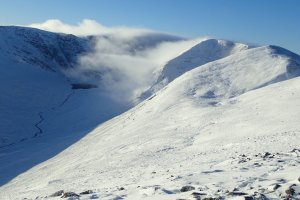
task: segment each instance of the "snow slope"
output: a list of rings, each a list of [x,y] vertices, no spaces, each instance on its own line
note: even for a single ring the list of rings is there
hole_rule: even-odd
[[[112,100],[109,91],[104,90],[101,84],[89,89],[72,89],[71,84],[76,83],[80,85],[82,80],[68,77],[64,70],[76,70],[78,59],[94,50],[94,43],[100,35],[81,38],[71,35],[53,33],[36,29],[12,26],[8,27],[0,26],[0,33],[0,157],[0,187],[15,177],[36,165],[47,160],[61,152],[80,139],[100,124],[125,111],[131,107],[129,103],[116,102]],[[154,33],[138,36],[128,47],[130,51],[152,48],[162,42],[183,40],[177,37]],[[111,40],[120,41],[112,36]]]
[[[190,49],[183,53],[179,56],[171,60],[164,66],[157,79],[155,83],[146,91],[139,97],[143,100],[149,97],[153,94],[184,73],[193,69],[199,66],[231,55],[242,51],[251,48],[248,44],[236,43],[230,41],[213,39],[208,39],[201,42]]]
[[[71,89],[71,83],[80,83],[81,79],[75,79],[68,76],[65,72],[67,70],[76,70],[79,58],[93,51],[95,43],[98,37],[106,37],[113,41],[118,42],[118,38],[109,35],[85,37],[81,38],[72,35],[53,33],[32,28],[19,27],[15,26],[0,26],[0,111],[0,148],[17,143],[49,133],[53,135],[61,135],[61,131],[65,134],[84,132],[93,128],[100,123],[128,109],[130,105],[122,105],[111,100],[107,91],[103,91],[102,85],[98,85],[98,89],[92,89],[88,91]],[[153,33],[137,36],[134,40],[128,47],[130,51],[137,51],[150,48],[162,42],[182,40],[182,38],[163,34]],[[87,74],[93,75],[93,71],[86,71]],[[78,124],[75,126],[70,126],[70,124]]]
[[[81,195],[80,199],[89,199],[93,198],[108,199],[189,199],[204,197],[225,197],[229,199],[244,199],[244,196],[255,196],[262,199],[267,198],[279,199],[288,196],[287,189],[296,200],[299,192],[300,134],[299,120],[300,116],[300,64],[299,56],[279,47],[266,46],[241,51],[198,67],[181,75],[151,97],[130,110],[100,125],[79,141],[57,155],[22,174],[0,188],[0,196],[6,199],[43,199],[47,196],[52,199],[60,199],[60,196],[51,198],[48,196],[59,190],[69,191],[78,193],[88,190],[92,190],[91,194]],[[6,151],[0,156],[9,163],[21,147],[17,145],[15,152]],[[37,140],[35,145],[50,148],[46,142]],[[190,186],[191,191],[184,192],[183,186]]]
[[[71,92],[70,84],[67,79],[60,71],[63,69],[73,67],[77,61],[77,57],[82,53],[88,51],[88,40],[79,38],[72,35],[58,34],[48,32],[36,29],[20,27],[8,27],[0,26],[0,90],[1,94],[0,99],[0,147],[2,147],[25,140],[32,137],[36,137],[40,135],[44,132],[41,128],[44,118],[43,113],[50,110],[60,105]]]

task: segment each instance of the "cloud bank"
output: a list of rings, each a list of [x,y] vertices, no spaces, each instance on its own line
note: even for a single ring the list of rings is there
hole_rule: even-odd
[[[132,28],[126,27],[106,27],[93,20],[86,19],[76,25],[65,24],[59,20],[52,19],[42,23],[29,25],[29,26],[49,31],[73,34],[78,36],[97,35],[93,37],[93,50],[89,53],[79,58],[77,67],[66,72],[67,75],[78,80],[96,83],[115,101],[124,102],[133,102],[139,94],[149,87],[156,79],[159,73],[167,62],[203,40],[203,38],[191,39],[187,39],[162,33],[147,29]]]
[[[101,24],[94,20],[90,19],[85,19],[75,25],[66,24],[61,21],[57,19],[50,19],[42,23],[37,23],[28,25],[28,27],[36,28],[52,32],[56,32],[69,34],[73,34],[78,36],[99,35],[115,34],[120,36],[121,37],[127,37],[138,36],[142,34],[155,32],[149,29],[135,28],[125,27],[127,26],[108,27]]]
[[[129,40],[121,40],[102,38],[98,38],[95,48],[95,51],[80,58],[79,65],[76,71],[80,77],[88,71],[92,71],[100,74],[101,79],[98,79],[115,100],[123,100],[132,101],[142,92],[149,87],[156,80],[157,74],[154,72],[160,71],[167,62],[195,44],[198,40],[166,41],[159,42],[159,44],[154,47],[146,48],[139,51],[135,51],[135,46],[139,44],[141,38],[133,38]],[[146,35],[146,39],[151,36]],[[89,79],[86,76],[85,79]]]

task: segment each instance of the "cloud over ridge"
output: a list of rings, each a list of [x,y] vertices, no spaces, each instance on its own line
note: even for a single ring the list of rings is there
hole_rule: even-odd
[[[78,36],[99,35],[114,34],[118,34],[121,36],[127,37],[132,36],[138,36],[142,34],[155,32],[149,29],[137,28],[132,28],[124,26],[108,27],[101,24],[94,20],[90,19],[84,19],[80,22],[74,25],[67,24],[58,19],[49,19],[44,22],[40,23],[36,23],[28,25],[28,27],[36,28],[48,31],[55,32],[70,34],[73,34]]]
[[[93,35],[93,44],[92,51],[78,58],[78,62],[76,68],[65,72],[67,76],[84,81],[92,81],[100,86],[115,100],[119,100],[131,102],[142,92],[154,82],[158,73],[168,61],[174,58],[190,48],[200,42],[204,38],[188,39],[147,29],[133,28],[124,26],[112,27],[107,27],[102,25],[94,20],[88,19],[84,19],[76,25],[66,24],[57,19],[52,19],[44,22],[28,25],[31,27],[53,32],[72,34],[82,37]]]

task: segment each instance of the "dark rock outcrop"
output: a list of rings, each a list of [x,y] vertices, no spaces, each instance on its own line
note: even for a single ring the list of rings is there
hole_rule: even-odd
[[[195,187],[191,186],[183,186],[180,190],[180,192],[185,192],[193,190],[195,190]]]

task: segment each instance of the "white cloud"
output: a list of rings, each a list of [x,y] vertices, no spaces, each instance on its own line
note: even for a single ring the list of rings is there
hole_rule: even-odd
[[[155,81],[155,72],[161,70],[165,63],[193,46],[201,40],[201,38],[188,40],[170,35],[164,34],[147,29],[132,28],[126,27],[106,27],[93,20],[86,19],[76,25],[72,25],[66,24],[56,19],[52,19],[42,23],[29,25],[29,26],[49,31],[78,35],[78,36],[99,35],[95,38],[95,46],[91,52],[79,58],[78,66],[74,69],[67,71],[66,74],[81,80],[97,82],[114,100],[118,100],[130,102],[140,93],[152,83]],[[93,76],[98,73],[100,76]]]
[[[132,50],[135,48],[135,44],[139,43],[138,38],[124,39],[108,39],[104,37],[98,37],[94,51],[81,57],[77,71],[80,76],[87,71],[101,72],[101,85],[105,87],[106,91],[108,91],[113,99],[131,102],[144,90],[150,86],[155,81],[156,77],[154,72],[158,71],[171,59],[177,56],[198,43],[200,39],[172,41],[173,42],[163,41],[153,47],[146,48],[137,52]]]
[[[94,20],[89,19],[85,19],[75,25],[66,24],[61,21],[57,19],[51,19],[42,23],[38,23],[27,25],[30,27],[36,28],[48,31],[55,32],[70,34],[73,34],[78,36],[97,35],[115,34],[119,34],[121,38],[122,37],[125,37],[138,36],[145,33],[153,32],[153,31],[149,29],[135,28],[131,28],[123,26],[111,27],[107,27],[99,23]]]

